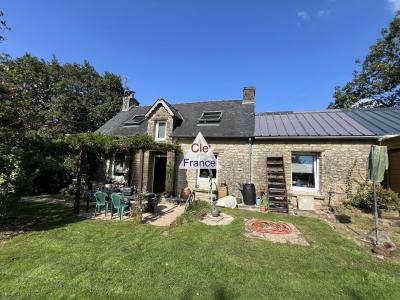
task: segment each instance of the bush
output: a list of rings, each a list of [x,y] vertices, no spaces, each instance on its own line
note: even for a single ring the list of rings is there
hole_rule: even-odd
[[[192,205],[191,204],[183,215],[179,216],[175,222],[175,225],[180,225],[186,223],[192,222],[201,219],[210,212],[211,212],[211,207],[209,203],[205,201],[195,201]]]
[[[372,183],[368,182],[360,184],[356,194],[354,195],[348,203],[350,205],[362,209],[373,210],[373,192]],[[386,210],[400,210],[400,198],[399,194],[391,190],[385,189],[380,185],[376,185],[376,192],[378,208]]]
[[[1,144],[0,147],[0,215],[3,215],[6,210],[7,205],[11,202],[16,200],[19,193],[20,193],[24,180],[21,168],[21,157],[19,149],[14,147],[8,147],[8,145]]]

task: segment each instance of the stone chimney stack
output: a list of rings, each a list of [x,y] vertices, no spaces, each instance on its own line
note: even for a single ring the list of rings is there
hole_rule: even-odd
[[[139,104],[138,100],[136,100],[134,96],[135,92],[130,90],[125,90],[124,93],[123,98],[122,111],[129,111],[131,107],[139,106]]]
[[[254,104],[255,100],[255,88],[254,86],[250,86],[248,87],[244,87],[243,90],[243,104]]]

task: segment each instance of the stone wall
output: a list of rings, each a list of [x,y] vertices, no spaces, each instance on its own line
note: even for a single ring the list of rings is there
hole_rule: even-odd
[[[326,141],[310,141],[308,144],[303,141],[275,140],[256,140],[253,145],[253,165],[252,180],[256,187],[257,191],[266,185],[266,160],[267,156],[283,156],[285,164],[285,174],[288,193],[296,195],[292,188],[291,163],[291,156],[292,152],[306,152],[317,153],[319,160],[320,187],[319,194],[326,204],[328,200],[328,193],[330,189],[335,192],[340,193],[344,193],[346,189],[346,177],[352,165],[356,162],[353,172],[353,177],[358,180],[364,180],[367,176],[367,166],[369,153],[372,141],[360,141],[358,144],[353,141],[338,140]],[[336,195],[333,201],[346,198],[342,195]],[[355,189],[357,184],[353,183]]]
[[[152,113],[149,117],[148,122],[147,134],[154,138],[155,136],[156,127],[156,123],[159,121],[165,121],[166,123],[166,137],[165,142],[171,142],[172,140],[171,134],[172,134],[174,124],[174,120],[173,118],[168,112],[163,105],[159,104],[159,105]]]
[[[240,197],[239,184],[247,182],[249,177],[249,163],[248,165],[249,154],[248,139],[212,139],[210,138],[206,140],[211,146],[214,153],[218,154],[218,163],[219,167],[217,177],[218,184],[225,182],[227,183],[230,194]],[[176,191],[179,192],[184,187],[188,186],[192,189],[198,189],[197,170],[185,170],[177,169]],[[193,139],[189,139],[185,140],[180,140],[176,141],[181,145],[182,152],[178,156],[176,164],[177,168],[181,162],[184,154],[190,149]]]

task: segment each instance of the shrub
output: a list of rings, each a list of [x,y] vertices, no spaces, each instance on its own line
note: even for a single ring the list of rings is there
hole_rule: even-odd
[[[195,201],[192,205],[191,204],[183,215],[179,216],[175,222],[175,225],[180,225],[186,223],[192,222],[201,219],[211,211],[211,207],[209,203],[205,201]]]
[[[9,148],[5,145],[0,145],[0,216],[4,213],[8,204],[12,201],[16,201],[17,196],[20,192],[23,181],[23,177],[22,175],[20,153],[19,149],[13,148]]]
[[[352,198],[348,203],[350,205],[362,209],[373,210],[373,190],[371,182],[365,182],[360,184],[356,194]],[[376,193],[378,208],[386,210],[400,210],[400,198],[399,194],[391,190],[385,189],[380,185],[376,185]]]

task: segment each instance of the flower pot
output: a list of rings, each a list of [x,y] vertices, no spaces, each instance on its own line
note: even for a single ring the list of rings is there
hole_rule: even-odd
[[[266,212],[267,211],[267,207],[265,206],[260,206],[260,211],[262,212]]]

